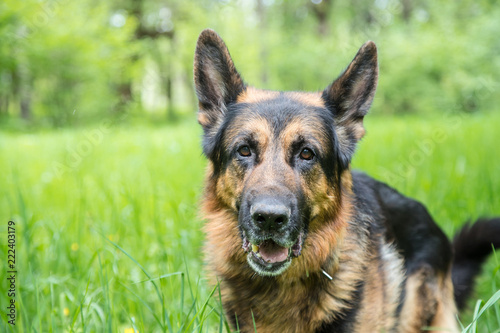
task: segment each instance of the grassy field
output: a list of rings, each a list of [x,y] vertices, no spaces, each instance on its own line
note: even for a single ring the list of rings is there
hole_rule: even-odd
[[[201,249],[203,238],[197,204],[201,193],[205,161],[199,147],[201,131],[193,119],[174,126],[115,126],[106,122],[84,129],[69,129],[31,134],[0,132],[0,236],[2,248],[0,284],[1,331],[10,332],[207,332],[227,331],[227,326],[221,319],[217,291],[205,281]],[[482,216],[500,215],[500,115],[451,116],[446,114],[432,119],[371,117],[367,119],[368,134],[361,144],[353,165],[394,186],[405,194],[421,200],[450,237],[465,221]],[[14,220],[16,231],[16,290],[17,318],[15,328],[6,322],[7,294],[7,223]],[[478,299],[487,300],[500,288],[500,258],[492,256],[478,281],[475,299],[471,300],[471,310],[461,316],[463,323],[470,323],[474,306]],[[500,310],[498,304],[487,310],[479,320],[476,332],[500,332]]]

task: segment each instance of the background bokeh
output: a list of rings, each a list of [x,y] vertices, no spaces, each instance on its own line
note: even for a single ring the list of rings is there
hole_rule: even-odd
[[[197,102],[192,81],[192,64],[197,36],[206,27],[215,29],[225,41],[241,74],[249,84],[266,89],[319,91],[329,84],[348,64],[364,41],[375,40],[379,50],[380,80],[374,103],[366,122],[368,134],[361,143],[352,165],[423,202],[450,238],[464,222],[483,216],[500,216],[500,134],[500,34],[500,4],[494,0],[431,1],[427,0],[218,0],[108,0],[3,0],[0,4],[0,234],[0,309],[7,308],[7,221],[16,222],[17,326],[8,325],[5,311],[0,311],[0,332],[211,332],[230,331],[221,313],[218,290],[206,281],[203,262],[203,221],[198,208],[206,162],[200,150],[201,130],[196,122]],[[483,304],[498,291],[500,262],[498,253],[490,258],[477,282],[477,291],[460,320],[467,326]],[[498,302],[483,313],[474,332],[500,332],[500,307]]]
[[[18,1],[5,0],[0,5],[0,121],[22,126],[26,122],[14,122],[19,118],[38,124],[57,127],[80,124],[107,116],[127,114],[156,119],[172,119],[179,115],[192,114],[196,108],[192,79],[192,60],[196,39],[202,28],[211,27],[221,34],[228,45],[238,67],[248,82],[259,87],[286,90],[320,90],[336,77],[365,41],[374,40],[379,47],[381,76],[380,87],[374,107],[377,114],[400,114],[433,113],[437,110],[450,109],[470,113],[493,109],[499,104],[498,79],[500,72],[500,38],[500,7],[495,0],[472,1],[362,0],[351,1],[319,0],[245,0],[195,1],[173,0],[166,1],[146,0],[111,1],[32,0]]]

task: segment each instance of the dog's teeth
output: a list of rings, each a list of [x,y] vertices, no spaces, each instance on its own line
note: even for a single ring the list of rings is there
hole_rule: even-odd
[[[259,251],[259,247],[257,245],[253,244],[252,245],[252,251],[256,253]]]
[[[256,253],[256,255],[259,259],[260,258],[262,257],[260,253]]]

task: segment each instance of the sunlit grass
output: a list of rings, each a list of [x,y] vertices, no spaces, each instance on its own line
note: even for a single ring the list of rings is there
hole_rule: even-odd
[[[0,211],[5,224],[10,219],[16,222],[17,233],[18,307],[16,329],[9,326],[2,315],[1,327],[7,332],[134,332],[226,332],[229,328],[220,315],[219,290],[206,282],[202,257],[203,237],[198,209],[205,163],[199,146],[201,132],[194,119],[174,126],[111,126],[106,123],[85,129],[71,129],[33,134],[0,133]],[[500,163],[498,144],[499,115],[478,115],[458,118],[444,115],[432,119],[367,117],[367,133],[354,160],[354,166],[397,187],[400,191],[423,202],[450,237],[465,221],[482,216],[500,215]],[[491,257],[478,281],[477,290],[468,312],[460,318],[465,327],[499,288],[499,261]],[[477,321],[476,332],[493,332],[500,327],[500,310],[497,301]],[[8,305],[2,283],[0,302],[2,309]],[[0,238],[6,239],[5,227],[1,227]],[[478,298],[485,301],[473,311]],[[2,267],[0,278],[4,281],[6,272]]]

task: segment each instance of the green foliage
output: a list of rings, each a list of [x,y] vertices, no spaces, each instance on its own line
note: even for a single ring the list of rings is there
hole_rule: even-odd
[[[75,331],[80,332],[120,332],[134,328],[141,332],[171,332],[228,331],[227,324],[222,320],[219,291],[206,280],[202,256],[203,234],[198,205],[201,193],[205,162],[200,150],[201,131],[194,118],[174,126],[119,126],[106,122],[79,129],[65,129],[35,134],[0,133],[0,157],[3,173],[0,179],[0,210],[6,223],[9,218],[17,223],[18,321],[15,332]],[[497,150],[496,132],[500,124],[500,115],[444,115],[430,119],[410,116],[395,118],[367,117],[367,135],[354,158],[354,167],[365,171],[423,202],[448,235],[452,236],[465,221],[481,216],[500,216],[497,199],[500,195],[499,159],[492,158]],[[492,256],[478,281],[476,297],[486,301],[497,291],[500,282],[499,261]],[[477,322],[476,332],[495,332],[500,326],[498,302],[485,311]],[[465,326],[472,322],[475,300],[471,299],[469,312],[460,317]],[[5,322],[3,313],[0,322],[1,331],[13,331]],[[0,297],[0,307],[5,309],[7,297]],[[5,240],[7,230],[2,226],[0,237]],[[6,280],[5,270],[0,270],[0,280]],[[1,284],[0,295],[5,295],[5,284]]]
[[[48,124],[59,126],[94,122],[103,117],[128,113],[143,116],[154,115],[174,119],[174,113],[195,112],[197,106],[192,83],[192,61],[197,37],[202,29],[210,27],[218,31],[227,43],[240,71],[251,85],[279,90],[321,90],[333,80],[349,62],[362,44],[371,38],[378,44],[380,56],[380,84],[374,106],[375,113],[397,114],[434,113],[438,110],[469,112],[495,109],[499,102],[500,42],[498,38],[500,7],[491,1],[406,1],[397,0],[344,2],[328,0],[317,1],[279,0],[170,1],[166,3],[149,0],[106,1],[29,0],[23,1],[6,0],[0,6],[0,123],[10,124],[20,116],[34,124]]]
[[[5,31],[8,35],[11,45],[7,52],[13,56],[13,64],[6,68],[0,61],[0,73],[12,79],[13,100],[27,98],[33,105],[33,116],[45,119],[57,126],[76,123],[75,119],[86,119],[104,114],[110,110],[117,101],[112,85],[121,76],[127,76],[129,49],[125,47],[128,38],[133,28],[133,23],[118,29],[109,26],[109,9],[106,3],[77,2],[60,0],[47,2],[29,1],[23,2],[22,6],[16,1],[8,1],[2,5],[11,10],[14,18],[10,28]],[[29,97],[20,96],[19,89],[29,90]]]

